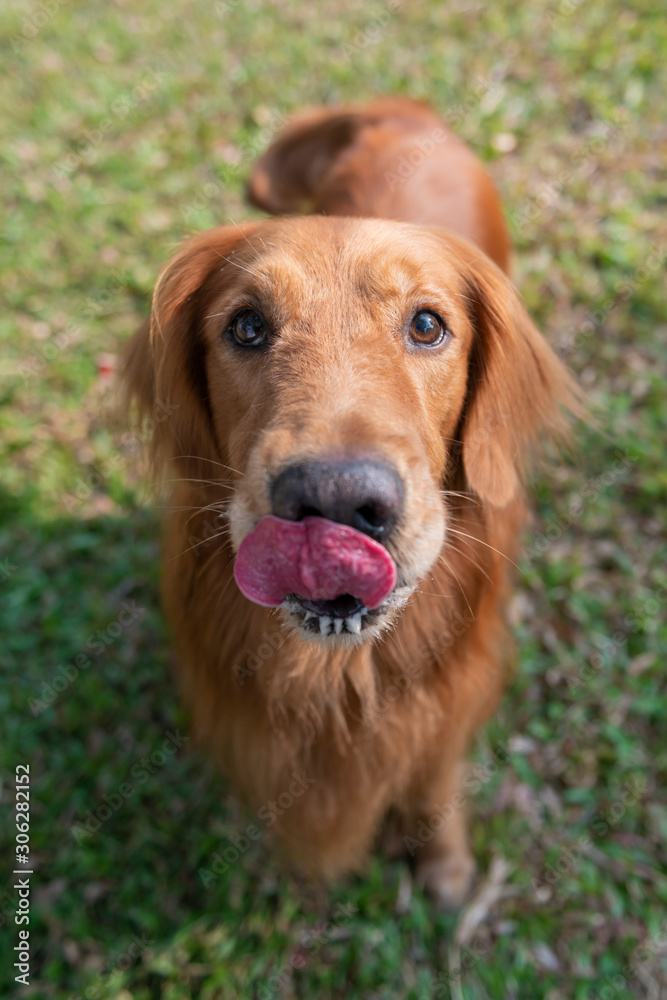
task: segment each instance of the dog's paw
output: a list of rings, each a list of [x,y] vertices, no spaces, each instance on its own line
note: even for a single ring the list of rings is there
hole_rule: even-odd
[[[418,882],[434,900],[439,909],[449,912],[453,912],[459,909],[470,892],[475,874],[475,860],[469,852],[443,857],[437,857],[426,860],[418,866],[416,876]]]

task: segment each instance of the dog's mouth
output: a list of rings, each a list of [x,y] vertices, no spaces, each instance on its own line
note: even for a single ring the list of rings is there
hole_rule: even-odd
[[[408,602],[416,586],[398,586],[378,606],[371,609],[366,606],[361,599],[349,594],[345,594],[331,600],[312,600],[293,593],[288,596],[281,605],[282,611],[286,613],[288,621],[297,626],[304,636],[314,639],[340,638],[353,643],[375,637],[381,633],[395,621],[396,615]]]
[[[415,587],[397,586],[397,566],[386,548],[354,528],[316,516],[307,516],[299,523],[267,515],[241,540],[234,568],[235,579],[241,591],[250,601],[263,606],[280,608],[286,623],[296,627],[304,638],[324,639],[328,637],[345,639],[348,643],[375,637],[394,620],[395,614],[407,601]]]
[[[307,516],[298,522],[267,515],[242,539],[234,566],[234,575],[240,590],[250,601],[265,606],[280,606],[293,593],[316,606],[322,603],[336,606],[335,618],[354,617],[358,611],[342,615],[336,603],[353,592],[364,607],[377,608],[395,587],[397,571],[395,563],[386,548],[355,528],[317,516]]]
[[[366,629],[376,622],[382,614],[382,606],[374,609],[367,608],[360,599],[348,594],[343,595],[331,600],[311,600],[291,593],[286,599],[283,606],[295,617],[303,630],[323,637],[334,635],[348,634],[358,636]]]

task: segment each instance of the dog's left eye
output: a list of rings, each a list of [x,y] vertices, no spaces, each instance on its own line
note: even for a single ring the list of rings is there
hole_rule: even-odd
[[[411,340],[418,345],[431,347],[436,346],[443,342],[449,333],[443,320],[436,314],[428,310],[421,310],[416,313],[411,322],[410,331]]]
[[[244,309],[235,315],[230,325],[230,330],[235,341],[240,345],[254,347],[264,343],[268,335],[268,326],[261,314],[250,309]]]

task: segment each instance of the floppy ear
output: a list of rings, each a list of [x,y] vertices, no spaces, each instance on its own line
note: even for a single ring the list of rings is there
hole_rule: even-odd
[[[253,205],[272,214],[293,214],[313,211],[316,191],[342,150],[351,144],[365,120],[359,113],[348,112],[340,108],[332,109],[321,108],[306,112],[293,119],[255,164],[247,184],[247,198]]]
[[[182,473],[211,478],[211,461],[220,461],[213,424],[206,364],[206,343],[201,333],[208,282],[224,268],[226,260],[259,224],[252,223],[241,227],[223,227],[200,234],[185,243],[163,270],[155,287],[150,318],[137,330],[128,344],[121,368],[127,406],[138,410],[142,431],[147,430],[152,461],[156,471],[161,472],[166,461],[173,458],[179,462]]]
[[[487,503],[495,507],[505,507],[518,492],[528,462],[537,445],[548,439],[561,439],[567,430],[566,410],[582,416],[581,394],[573,379],[533,324],[513,285],[489,259],[471,246],[465,245],[462,253],[464,269],[466,305],[475,333],[469,363],[467,395],[461,430],[464,469],[469,486]]]

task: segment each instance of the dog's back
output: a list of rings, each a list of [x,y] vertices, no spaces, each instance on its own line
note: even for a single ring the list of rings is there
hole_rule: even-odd
[[[476,243],[507,273],[509,265],[510,243],[497,190],[476,156],[426,104],[405,98],[385,98],[363,105],[348,105],[310,110],[297,116],[256,164],[248,184],[248,197],[255,206],[274,214],[307,213],[382,218],[443,227]]]

